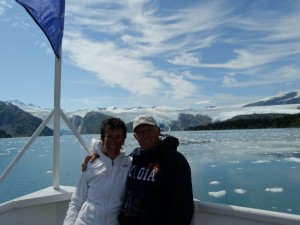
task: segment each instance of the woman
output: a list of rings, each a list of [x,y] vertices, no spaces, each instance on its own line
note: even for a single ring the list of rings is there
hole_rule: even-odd
[[[64,225],[118,225],[117,216],[124,200],[126,179],[131,163],[131,158],[125,156],[125,151],[123,147],[126,136],[126,126],[124,122],[118,118],[110,118],[102,122],[100,134],[102,139],[92,139],[92,150],[98,152],[100,157],[93,162],[95,163],[88,163],[86,171],[82,173],[72,197],[64,223]]]

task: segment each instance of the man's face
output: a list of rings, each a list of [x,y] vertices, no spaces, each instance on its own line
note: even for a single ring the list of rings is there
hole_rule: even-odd
[[[111,158],[111,159],[115,159],[120,153],[121,147],[123,146],[124,142],[123,131],[121,128],[115,129],[113,129],[107,128],[105,134],[104,140],[103,141],[103,145],[105,150],[105,154]]]
[[[147,151],[147,150],[151,150],[153,148],[158,144],[159,140],[160,131],[159,127],[151,125],[145,124],[141,124],[136,128],[134,132],[134,136],[138,142],[141,148]]]

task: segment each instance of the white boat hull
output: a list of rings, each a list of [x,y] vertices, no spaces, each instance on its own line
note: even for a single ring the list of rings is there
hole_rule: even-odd
[[[69,186],[61,186],[59,190],[55,190],[51,187],[44,189],[22,197],[0,204],[0,225],[62,225],[74,188]],[[291,214],[262,210],[248,208],[228,205],[204,202],[198,200],[194,200],[195,204],[195,213],[191,225],[300,225],[300,216]]]

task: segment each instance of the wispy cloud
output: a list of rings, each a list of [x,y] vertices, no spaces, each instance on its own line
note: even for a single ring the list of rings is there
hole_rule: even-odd
[[[190,73],[174,72],[174,68],[170,64],[163,68],[158,64],[162,63],[166,64],[171,63],[186,66],[191,66],[195,64],[199,64],[198,59],[188,52],[211,45],[216,37],[216,33],[211,34],[207,31],[219,25],[226,11],[219,4],[211,4],[190,6],[180,10],[172,10],[158,13],[158,4],[153,4],[148,1],[130,1],[126,4],[122,3],[114,3],[102,1],[100,5],[93,1],[86,2],[80,1],[75,3],[69,3],[67,11],[71,19],[66,19],[66,30],[63,43],[64,51],[69,61],[79,67],[96,75],[101,81],[113,86],[115,85],[123,88],[134,94],[141,95],[154,95],[158,93],[177,99],[181,99],[194,95],[197,88],[190,79],[194,76],[194,79],[208,80],[210,79]],[[155,76],[159,73],[164,76]],[[162,69],[166,72],[161,73]],[[170,60],[173,56],[174,60]]]
[[[5,1],[7,0],[2,0],[0,3],[0,16],[3,16],[5,13],[6,9],[13,7],[12,6],[11,2]]]
[[[102,87],[121,89],[126,95],[127,100],[139,101],[143,98],[155,102],[161,97],[167,98],[169,103],[181,102],[187,105],[200,104],[222,104],[246,98],[239,93],[241,89],[251,92],[253,88],[269,85],[299,83],[300,35],[300,5],[298,1],[289,0],[285,3],[277,1],[276,7],[272,7],[275,3],[267,0],[264,4],[256,1],[247,1],[239,2],[228,0],[179,2],[175,4],[167,2],[144,0],[134,0],[113,2],[109,0],[81,0],[73,1],[67,0],[66,4],[65,31],[63,41],[63,59],[65,63],[86,72],[86,76],[96,77]],[[14,25],[28,30],[30,25],[24,20],[19,19]],[[36,45],[50,52],[49,46],[37,41]],[[5,1],[0,4],[0,15],[9,4]],[[89,102],[87,97],[83,97],[84,101]]]

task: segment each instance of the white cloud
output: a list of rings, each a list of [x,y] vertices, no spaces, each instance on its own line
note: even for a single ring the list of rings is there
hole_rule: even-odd
[[[176,56],[171,60],[169,60],[169,62],[175,64],[180,65],[193,66],[199,66],[200,64],[200,62],[199,57],[198,57],[191,53],[181,53],[181,54]]]
[[[235,1],[196,1],[188,2],[180,1],[175,3],[144,0],[115,1],[105,0],[79,0],[66,2],[65,31],[63,41],[63,59],[74,72],[85,73],[87,80],[91,76],[98,78],[99,86],[118,92],[126,93],[127,100],[140,101],[142,97],[147,98],[147,103],[152,104],[160,98],[160,103],[192,107],[196,104],[228,105],[232,103],[236,104],[256,98],[260,98],[266,94],[255,92],[255,96],[245,96],[257,87],[268,86],[269,91],[277,92],[279,84],[286,88],[300,84],[298,76],[300,69],[298,65],[300,57],[299,38],[300,34],[299,15],[300,4],[293,0],[293,6],[288,5],[289,13],[272,5],[257,3],[242,2],[231,4]],[[32,18],[19,14],[13,14],[16,19],[10,24],[32,32],[32,23],[27,23]],[[0,2],[0,16],[4,5],[12,4],[5,1]],[[99,94],[95,93],[82,97],[88,99]],[[51,49],[41,45],[46,52],[51,53]]]
[[[79,39],[75,38],[70,39],[66,38],[64,44],[69,55],[69,59],[79,67],[95,74],[101,80],[110,85],[124,88],[135,94],[142,95],[152,95],[161,87],[161,83],[155,78],[151,76],[153,69],[151,62],[147,61],[142,61],[138,59],[127,56],[125,52],[117,48],[113,42],[92,42],[89,40],[82,37]]]
[[[183,76],[178,76],[174,74],[171,74],[168,76],[163,77],[163,81],[171,87],[167,93],[167,96],[170,97],[177,99],[182,99],[189,96],[194,94],[194,93],[197,89],[197,87],[192,83],[183,79]]]
[[[4,15],[6,10],[6,9],[11,8],[12,8],[12,3],[5,0],[1,0],[3,1],[0,1],[0,16]]]
[[[184,71],[180,74],[185,78],[190,80],[203,81],[213,81],[213,79],[208,78],[200,74],[193,74],[191,71],[187,70],[185,71]]]
[[[70,3],[69,10],[69,14],[76,17],[70,21],[66,20],[66,30],[63,43],[64,51],[69,59],[69,61],[82,69],[96,74],[98,78],[109,85],[113,85],[121,87],[136,95],[145,95],[147,96],[162,95],[176,99],[182,99],[194,95],[197,87],[186,79],[194,79],[201,80],[206,79],[199,75],[193,75],[189,73],[176,74],[165,71],[163,77],[154,77],[160,69],[150,61],[144,58],[162,54],[171,53],[175,50],[177,51],[191,45],[185,38],[190,34],[208,29],[208,24],[199,26],[198,21],[196,22],[193,17],[186,17],[185,11],[178,10],[170,14],[156,14],[157,5],[153,4],[145,5],[149,1],[139,2],[131,1],[127,4],[117,3],[118,7],[110,7],[111,2],[106,2],[107,8],[102,8],[93,1],[88,3],[80,1],[74,5]],[[92,30],[100,35],[105,33],[102,41],[94,41],[92,36],[88,37],[87,33],[83,34],[85,28]],[[197,63],[197,59],[191,55],[187,54],[185,60],[190,63]],[[199,14],[199,12],[192,7],[187,9],[192,14]],[[206,11],[203,18],[205,22],[211,17]],[[208,4],[206,7],[210,8],[220,15],[215,8]],[[108,39],[107,33],[111,33],[113,38]],[[177,44],[176,39],[180,40]]]
[[[223,79],[223,84],[225,85],[229,85],[237,83],[237,81],[231,76],[225,75]]]
[[[225,5],[219,2],[195,4],[174,10],[163,11],[156,2],[142,1],[133,1],[113,3],[109,1],[101,1],[101,5],[96,1],[76,1],[76,3],[69,2],[67,11],[72,19],[66,20],[66,33],[64,43],[64,48],[72,63],[81,68],[96,74],[99,79],[105,83],[123,88],[134,94],[147,96],[164,95],[178,100],[197,95],[202,88],[188,81],[190,79],[212,82],[217,79],[210,76],[210,79],[190,71],[172,75],[168,69],[159,66],[160,62],[168,62],[179,67],[204,68],[221,68],[244,71],[234,76],[229,73],[219,80],[227,87],[244,87],[264,85],[272,81],[269,74],[265,77],[261,74],[255,76],[248,74],[252,68],[256,68],[256,74],[260,73],[259,68],[300,52],[292,42],[289,46],[279,41],[285,38],[282,34],[288,29],[293,30],[297,25],[285,27],[285,20],[293,20],[298,15],[292,15],[280,18],[281,23],[275,23],[282,28],[269,27],[274,24],[274,19],[265,15],[263,20],[251,14],[251,7],[249,13],[242,16],[232,16],[231,12],[240,5],[233,6]],[[236,43],[240,45],[227,53],[232,57],[223,63],[203,63],[201,49],[208,48],[222,41],[229,44]],[[235,36],[222,33],[219,27],[224,27],[238,29],[242,35]],[[297,79],[292,74],[296,74],[299,70],[295,68],[284,75],[292,80]],[[257,76],[257,80],[245,81],[237,78],[247,75],[253,78]],[[265,40],[271,34],[278,34],[270,43]],[[162,70],[165,77],[155,77],[156,72]],[[246,32],[257,33],[250,38],[244,36]],[[152,59],[152,57],[159,57],[158,61]],[[256,10],[254,15],[261,13]],[[85,54],[80,53],[83,50]]]
[[[201,100],[194,103],[195,104],[199,104],[200,105],[204,104],[208,104],[211,102],[208,100]]]

